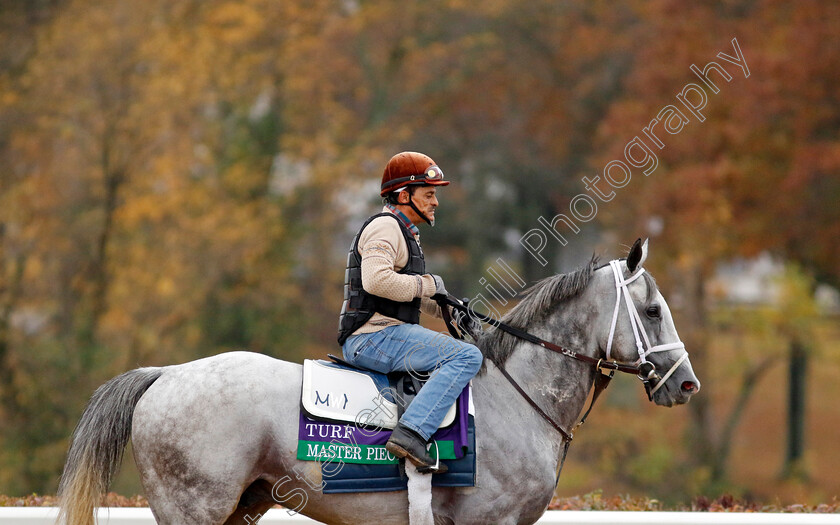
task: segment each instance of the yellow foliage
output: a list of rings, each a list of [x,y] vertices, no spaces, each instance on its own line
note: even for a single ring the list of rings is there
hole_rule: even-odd
[[[265,20],[262,14],[246,3],[240,2],[227,2],[220,5],[211,7],[207,15],[207,20],[211,35],[217,38],[226,44],[238,44],[248,41],[256,33],[262,32]]]
[[[375,203],[376,194],[338,209],[335,198],[378,178],[385,160],[398,149],[429,148],[457,184],[470,219],[439,237],[454,247],[452,271],[505,246],[495,230],[526,231],[581,189],[579,177],[598,173],[688,81],[696,81],[688,67],[707,63],[736,35],[755,68],[753,76],[732,81],[719,96],[709,98],[707,123],[694,122],[659,151],[660,167],[649,178],[636,173],[624,195],[600,207],[599,221],[624,241],[643,234],[646,219],[659,215],[666,225],[654,244],[657,262],[677,276],[701,280],[719,258],[793,246],[791,253],[836,274],[837,244],[810,238],[836,239],[836,222],[827,210],[837,201],[835,181],[838,164],[832,84],[838,9],[830,3],[798,4],[787,17],[775,3],[759,3],[742,16],[734,6],[680,5],[631,1],[617,7],[605,2],[503,1],[353,2],[278,0],[67,0],[0,9],[0,44],[0,61],[0,312],[31,312],[45,323],[35,333],[13,328],[0,371],[8,370],[17,391],[7,399],[54,404],[68,423],[90,389],[118,367],[177,362],[239,346],[294,359],[332,347],[350,213],[360,213]],[[803,278],[792,275],[784,284],[779,319],[738,317],[751,337],[808,333],[812,312]],[[42,489],[49,478],[42,465],[31,472],[8,454],[0,458],[0,482]],[[278,157],[306,166],[309,176],[284,194],[271,187]],[[44,415],[26,436],[53,457],[57,436],[41,430],[52,424]],[[490,176],[512,188],[504,206],[487,202],[481,188]],[[23,364],[30,353],[51,383],[39,385]],[[71,400],[55,399],[53,384],[77,392]],[[648,458],[660,466],[670,459],[665,455]],[[0,407],[21,416],[21,407]]]

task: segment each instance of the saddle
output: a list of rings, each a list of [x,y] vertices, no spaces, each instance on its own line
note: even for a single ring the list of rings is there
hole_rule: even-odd
[[[388,452],[385,445],[399,418],[425,383],[421,375],[401,372],[384,374],[355,367],[331,355],[331,360],[304,360],[303,371],[301,409],[299,417],[297,459],[314,463],[320,472],[323,494],[391,491],[406,490],[407,480],[399,460]],[[431,439],[430,454],[445,461],[450,471],[432,476],[432,485],[438,487],[475,487],[476,461],[474,410],[470,386],[466,386]]]
[[[328,355],[332,361],[320,360],[304,360],[301,402],[302,412],[312,419],[336,423],[353,424],[360,427],[393,430],[399,419],[427,381],[431,373],[397,372],[386,374],[356,367],[333,355]],[[450,407],[439,428],[449,427],[456,421],[458,401]]]

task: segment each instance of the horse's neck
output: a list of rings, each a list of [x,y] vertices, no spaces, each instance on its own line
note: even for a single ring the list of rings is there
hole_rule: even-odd
[[[533,400],[556,422],[568,431],[573,428],[584,406],[594,378],[594,372],[592,366],[523,341],[503,365],[508,372]],[[487,395],[502,401],[491,404],[500,412],[495,417],[523,420],[543,439],[562,445],[562,436],[529,405],[492,363],[488,363],[487,374],[476,378],[480,390]],[[546,340],[553,342],[576,352],[594,355],[597,350],[597,343],[587,324],[585,311],[569,305],[539,325],[527,327],[526,330]]]

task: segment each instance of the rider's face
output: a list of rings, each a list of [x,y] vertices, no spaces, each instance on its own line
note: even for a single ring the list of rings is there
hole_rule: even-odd
[[[412,197],[414,204],[430,221],[434,221],[435,215],[435,210],[439,203],[436,196],[436,187],[432,186],[420,186],[414,190]],[[408,206],[409,190],[400,193],[399,197],[400,203],[406,205],[403,211],[410,220],[415,224],[419,224],[424,222],[422,218],[418,216],[410,206]]]

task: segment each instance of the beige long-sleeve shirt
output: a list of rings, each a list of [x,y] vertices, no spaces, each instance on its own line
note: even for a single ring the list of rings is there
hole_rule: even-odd
[[[435,280],[430,274],[418,275],[398,274],[408,262],[408,247],[397,221],[389,217],[378,217],[369,223],[361,233],[358,244],[361,257],[362,286],[368,293],[400,302],[409,302],[418,297],[421,298],[421,312],[440,318],[440,307],[429,298],[436,292]],[[376,332],[393,325],[404,324],[399,320],[376,313],[367,323],[355,331],[353,335]],[[382,212],[391,212],[386,206]],[[419,235],[415,235],[415,239],[419,242]]]

